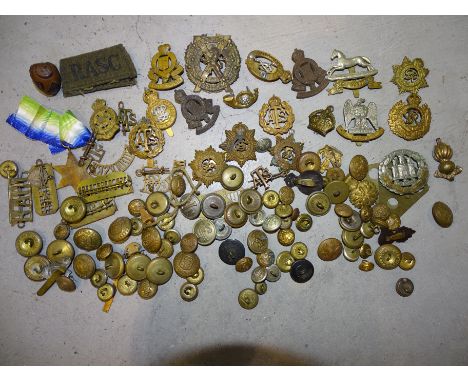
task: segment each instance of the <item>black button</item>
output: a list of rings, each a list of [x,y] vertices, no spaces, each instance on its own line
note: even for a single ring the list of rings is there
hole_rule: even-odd
[[[229,265],[235,265],[239,260],[245,256],[245,248],[243,244],[239,240],[231,239],[227,239],[220,244],[219,251],[219,256],[221,260],[225,263]]]
[[[290,271],[290,275],[293,280],[298,283],[304,283],[311,279],[314,273],[314,267],[312,263],[306,259],[302,259],[294,262],[291,267]]]

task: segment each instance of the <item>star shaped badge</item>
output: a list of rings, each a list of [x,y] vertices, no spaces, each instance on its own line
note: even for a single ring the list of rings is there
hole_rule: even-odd
[[[92,178],[87,172],[85,166],[79,166],[77,160],[69,149],[66,165],[61,165],[53,166],[54,170],[58,172],[62,177],[56,188],[59,189],[68,186],[72,186],[76,192],[78,187],[78,185],[82,180]]]

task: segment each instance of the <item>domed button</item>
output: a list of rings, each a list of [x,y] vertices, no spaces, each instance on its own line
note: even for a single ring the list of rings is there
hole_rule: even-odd
[[[184,194],[180,199],[181,206],[180,211],[185,218],[189,220],[193,220],[199,217],[201,210],[201,203],[199,199],[195,195],[191,194]]]
[[[56,280],[57,285],[62,291],[71,292],[76,290],[76,285],[73,279],[64,275],[60,275]]]
[[[110,284],[104,284],[104,285],[97,289],[97,295],[100,300],[104,302],[108,301],[112,298],[114,297],[115,293],[116,290],[114,286]]]
[[[137,236],[141,235],[143,228],[143,223],[141,219],[136,217],[134,217],[130,219],[131,223],[131,227],[132,227],[131,231],[131,235],[133,236]]]
[[[290,271],[290,275],[293,280],[298,283],[304,283],[310,280],[314,273],[314,267],[312,263],[306,259],[298,260],[293,263]]]
[[[148,265],[146,271],[146,279],[151,282],[158,285],[162,285],[169,281],[172,276],[173,272],[173,268],[171,262],[164,258],[156,258],[151,260]]]
[[[326,261],[332,261],[337,259],[341,254],[343,250],[342,243],[338,239],[334,238],[329,238],[322,241],[319,245],[317,251],[318,256],[321,260]]]
[[[410,279],[406,278],[401,278],[397,281],[396,286],[396,290],[399,295],[403,297],[407,297],[411,295],[413,293],[414,289],[414,285],[412,281]]]
[[[325,186],[324,191],[327,196],[332,204],[338,204],[342,203],[348,199],[349,193],[349,186],[343,181],[331,181]]]
[[[263,283],[259,283],[255,284],[255,291],[258,295],[262,295],[266,293],[267,291],[267,283],[265,282],[261,282]]]
[[[53,240],[48,246],[46,252],[47,257],[50,262],[54,264],[57,264],[66,268],[71,264],[74,257],[75,252],[73,246],[68,242],[64,240]]]
[[[27,257],[31,257],[39,254],[42,249],[43,245],[42,239],[38,233],[34,231],[24,231],[17,236],[15,244],[16,249],[18,253],[22,256]]]
[[[289,246],[293,244],[295,240],[295,234],[293,230],[291,229],[280,229],[277,234],[277,239],[280,244],[284,246]]]
[[[147,198],[146,201],[146,208],[149,213],[154,216],[159,216],[165,213],[169,210],[170,204],[168,196],[162,192],[159,191],[151,193]]]
[[[80,222],[84,218],[86,214],[86,205],[84,201],[80,197],[76,196],[72,196],[65,199],[62,203],[60,209],[60,214],[63,220],[71,224]]]
[[[190,283],[196,285],[200,284],[204,279],[204,272],[203,268],[199,268],[199,270],[192,276],[187,277],[186,280]]]
[[[65,240],[69,237],[70,231],[70,227],[68,224],[64,223],[60,223],[56,225],[53,232],[55,239],[60,239]]]
[[[281,272],[289,272],[293,263],[295,261],[291,254],[287,251],[284,251],[279,253],[276,259],[276,263]]]
[[[304,214],[300,214],[296,220],[296,228],[301,232],[305,232],[309,230],[312,226],[313,222],[312,218],[309,214],[303,213]]]
[[[364,242],[364,238],[359,231],[344,231],[343,229],[342,234],[342,241],[344,245],[350,248],[355,249],[360,248]]]
[[[353,215],[347,218],[343,217],[339,219],[339,223],[342,229],[348,231],[359,231],[361,227],[362,223],[362,221],[360,217],[360,215],[357,211],[353,211]]]
[[[267,268],[267,275],[266,280],[270,282],[274,282],[278,281],[281,277],[281,272],[279,268],[275,263]]]
[[[403,252],[401,256],[401,260],[399,264],[399,267],[404,270],[408,270],[412,269],[415,265],[416,260],[413,254],[409,252]]]
[[[368,173],[369,168],[367,159],[364,156],[360,155],[355,155],[351,160],[349,166],[349,174],[355,179],[359,181],[363,180],[367,175]]]
[[[166,239],[162,239],[160,248],[156,255],[158,256],[158,257],[169,258],[173,255],[174,252],[174,248],[171,242],[170,241]]]
[[[309,213],[316,216],[321,216],[327,214],[330,209],[331,205],[330,201],[327,195],[323,191],[319,191],[313,193],[308,196],[306,203],[306,207]]]
[[[252,214],[256,212],[261,209],[262,203],[262,198],[261,194],[257,191],[253,189],[247,189],[242,191],[239,195],[239,205],[243,211],[248,214]]]
[[[10,160],[6,160],[0,164],[0,176],[1,176],[6,179],[10,179],[15,177],[18,173],[18,167],[15,162],[14,162]]]
[[[108,256],[105,260],[105,270],[108,277],[112,279],[117,279],[124,273],[125,269],[125,265],[123,257],[118,253],[117,252],[113,252],[112,254]]]
[[[146,279],[144,279],[139,283],[138,290],[138,295],[143,299],[147,300],[152,298],[156,295],[158,288],[157,284],[155,284]]]
[[[222,216],[223,216],[226,205],[225,199],[219,195],[215,193],[210,193],[212,194],[207,194],[204,198],[202,202],[202,211],[203,215],[209,219],[213,220]]]
[[[299,158],[298,163],[298,170],[301,174],[302,173],[306,171],[320,171],[321,165],[321,159],[319,155],[317,153],[313,152],[303,152]]]
[[[262,228],[265,232],[269,233],[273,233],[279,230],[281,226],[282,222],[281,218],[278,216],[274,214],[266,216],[266,217],[262,225]]]
[[[90,280],[91,284],[96,288],[98,288],[104,285],[107,281],[107,276],[106,272],[102,269],[97,269],[91,277]]]
[[[153,226],[148,226],[143,229],[141,237],[142,246],[150,253],[155,254],[160,250],[162,244],[161,237],[159,232],[157,228]]]
[[[293,209],[291,205],[289,204],[283,204],[281,203],[280,205],[279,203],[275,209],[275,214],[281,218],[283,219],[291,216],[293,212]]]
[[[446,228],[450,227],[453,222],[453,215],[452,211],[449,206],[444,203],[440,201],[439,201],[435,203],[434,204],[432,208],[432,214],[434,219],[438,225],[444,228]]]
[[[179,232],[177,230],[173,229],[168,229],[164,234],[164,238],[168,240],[173,245],[174,245],[178,244],[181,240],[181,236]]]
[[[384,269],[389,270],[393,269],[399,266],[402,256],[401,252],[399,248],[392,244],[386,244],[381,246],[375,251],[374,258],[375,261],[378,266]]]
[[[279,196],[280,202],[286,205],[288,205],[292,204],[295,198],[295,194],[293,189],[290,187],[286,186],[282,186],[279,191]]]
[[[250,224],[251,224],[254,226],[262,226],[263,223],[266,217],[266,214],[264,210],[260,209],[260,210],[253,214],[249,215],[248,219],[249,219]]]
[[[128,205],[128,210],[131,215],[135,217],[140,217],[141,213],[141,209],[142,209],[146,208],[145,203],[142,199],[134,199],[130,201]]]
[[[275,263],[275,254],[269,248],[266,252],[259,254],[256,256],[257,262],[260,266],[267,267]]]
[[[245,248],[243,244],[238,240],[228,239],[223,241],[219,247],[218,251],[220,259],[225,263],[229,265],[235,265],[239,260],[245,256]]]
[[[290,251],[291,255],[295,260],[299,260],[303,259],[307,256],[308,252],[308,248],[307,248],[306,244],[305,244],[301,242],[295,242],[291,247]]]
[[[138,281],[134,280],[127,275],[122,275],[119,279],[117,283],[117,289],[121,295],[128,296],[133,294],[137,291],[138,287]]]
[[[350,206],[346,204],[340,203],[341,204],[336,204],[334,210],[337,216],[347,218],[351,217],[353,214],[353,210]]]
[[[91,228],[79,228],[75,233],[73,237],[74,242],[77,247],[81,249],[89,252],[97,250],[102,244],[102,239],[100,234],[95,230]]]
[[[121,244],[123,243],[130,237],[132,229],[131,220],[127,217],[119,217],[110,224],[108,228],[108,236],[110,240],[114,243]]]
[[[243,257],[236,262],[235,267],[236,271],[242,273],[247,271],[251,268],[253,264],[253,260],[249,257]]]
[[[187,253],[191,253],[195,252],[198,247],[198,240],[197,236],[193,233],[186,233],[181,239],[180,245],[181,251]]]
[[[85,279],[89,279],[94,273],[96,268],[94,260],[92,257],[86,254],[80,254],[75,257],[73,264],[73,269],[76,274],[79,278]]]
[[[96,258],[100,261],[104,261],[113,251],[113,249],[112,244],[108,243],[101,245],[96,251]]]
[[[238,300],[238,301],[241,307],[245,309],[252,309],[256,307],[258,303],[259,299],[258,294],[252,289],[248,288],[243,290],[239,293]]]
[[[267,268],[259,266],[254,269],[253,270],[251,274],[251,278],[254,283],[259,283],[265,281],[268,273]]]
[[[186,190],[186,183],[184,177],[180,175],[174,175],[171,177],[170,184],[170,188],[172,193],[177,197],[179,197],[183,195]]]
[[[276,191],[272,190],[267,190],[263,195],[262,199],[263,205],[267,208],[272,209],[276,207],[279,203],[279,195]]]
[[[360,257],[360,253],[358,248],[351,248],[344,246],[343,257],[347,260],[351,262],[353,262],[357,261]]]
[[[194,253],[189,253],[179,252],[174,258],[173,262],[175,271],[178,276],[185,278],[192,276],[199,270],[200,266],[200,260],[198,256]]]
[[[225,170],[222,172],[221,181],[222,186],[227,190],[232,191],[239,189],[243,185],[244,181],[244,175],[242,171],[239,167],[233,166],[227,166]]]
[[[362,260],[361,265],[360,263],[359,268],[361,271],[368,272],[374,269],[374,265],[373,263],[366,260]]]
[[[126,272],[127,276],[136,281],[140,281],[146,278],[146,273],[148,265],[151,261],[149,257],[140,253],[136,253],[138,254],[131,255],[126,264]]]
[[[49,277],[49,273],[50,261],[44,256],[38,255],[34,255],[36,256],[29,257],[26,261],[24,265],[24,273],[30,280],[35,281],[43,281]]]

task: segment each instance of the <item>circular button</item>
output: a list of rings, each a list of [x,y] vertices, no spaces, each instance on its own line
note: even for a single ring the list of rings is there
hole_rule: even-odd
[[[169,240],[165,239],[162,239],[160,248],[156,255],[159,257],[168,258],[169,258],[173,255],[174,251],[173,245],[172,244]]]
[[[291,246],[291,250],[290,251],[292,256],[295,260],[299,260],[303,259],[307,256],[308,252],[308,248],[307,248],[306,244],[305,244],[301,242],[296,242]]]
[[[248,218],[247,215],[237,202],[228,205],[225,210],[224,217],[225,222],[233,228],[239,228],[246,224]]]
[[[80,222],[84,218],[86,214],[86,205],[84,201],[80,197],[76,196],[72,196],[65,199],[62,203],[60,209],[60,215],[64,221],[71,224]]]
[[[108,231],[108,236],[110,240],[114,243],[120,244],[125,242],[130,236],[132,229],[131,220],[127,217],[119,217],[112,222],[109,226]]]
[[[266,293],[267,291],[267,286],[266,282],[261,282],[263,283],[259,283],[255,284],[255,291],[258,295],[262,295]]]
[[[101,245],[96,251],[96,258],[100,261],[104,261],[113,251],[113,249],[112,244],[108,243]]]
[[[249,257],[243,257],[236,262],[235,267],[236,271],[242,273],[247,271],[251,268],[253,264],[253,260]]]
[[[96,288],[98,288],[104,285],[107,281],[107,276],[106,272],[102,269],[97,269],[91,277],[90,280],[91,284]]]
[[[172,229],[175,225],[175,218],[174,218],[170,216],[165,216],[157,225],[157,226],[160,230],[165,231]]]
[[[181,236],[179,232],[177,230],[173,229],[168,229],[164,234],[164,239],[166,239],[173,245],[174,245],[178,244],[181,240]]]
[[[1,176],[6,179],[10,179],[15,177],[18,173],[18,168],[15,162],[14,162],[10,160],[6,160],[0,164],[0,176]]]
[[[156,295],[158,288],[157,284],[155,284],[146,279],[144,279],[139,283],[138,290],[138,295],[143,299],[148,300],[152,298]]]
[[[170,184],[170,188],[172,193],[177,197],[179,197],[183,195],[186,190],[186,183],[184,178],[180,175],[174,175],[171,177]]]
[[[204,279],[204,272],[203,268],[199,268],[199,270],[192,276],[186,278],[186,279],[188,282],[193,284],[196,285],[200,284]]]
[[[219,247],[218,253],[221,260],[225,263],[229,265],[235,265],[239,260],[245,256],[245,248],[243,244],[238,240],[228,239],[223,241]]]
[[[278,266],[274,264],[267,268],[267,275],[266,280],[270,282],[274,282],[278,281],[281,277],[281,272]]]
[[[360,257],[363,259],[365,259],[371,256],[372,254],[372,250],[370,245],[366,243],[364,243],[359,249]]]
[[[193,228],[193,232],[197,237],[199,245],[207,246],[213,243],[216,237],[216,228],[213,222],[209,220],[204,219],[200,219],[194,224]]]
[[[97,294],[98,298],[102,301],[105,302],[113,298],[115,294],[115,290],[116,291],[114,286],[110,284],[104,284],[104,285],[99,288],[98,287]]]
[[[158,285],[162,285],[169,281],[172,276],[173,272],[173,267],[170,261],[164,258],[156,258],[151,260],[148,265],[146,269],[146,279],[152,283]]]
[[[283,204],[281,203],[280,205],[279,203],[275,209],[275,214],[281,218],[283,219],[291,216],[293,212],[293,209],[291,205],[289,204]]]
[[[239,167],[233,166],[232,165],[226,167],[224,171],[222,172],[221,181],[222,186],[227,190],[232,191],[239,189],[243,185],[244,181],[244,175],[242,171]]]
[[[414,255],[409,252],[403,252],[401,256],[401,260],[399,264],[399,267],[404,270],[408,270],[412,269],[415,265],[416,260],[415,259]]]
[[[262,226],[263,223],[266,217],[266,214],[264,210],[262,209],[260,209],[260,210],[253,214],[249,215],[249,217],[248,218],[250,223],[254,226]]]
[[[140,218],[139,218],[134,217],[130,219],[131,223],[131,227],[132,227],[131,231],[131,235],[133,236],[137,236],[141,235],[143,228],[143,223]]]
[[[203,215],[209,219],[213,220],[223,216],[226,205],[225,199],[219,195],[215,193],[211,193],[206,195],[202,202],[202,211]]]
[[[186,278],[192,276],[197,272],[200,267],[200,261],[198,256],[194,253],[189,253],[179,252],[174,258],[173,263],[176,274],[183,278]]]
[[[312,263],[306,259],[301,259],[303,260],[298,260],[294,262],[289,273],[294,282],[300,283],[304,283],[310,280],[314,273],[314,267]]]
[[[385,204],[381,203],[377,203],[372,209],[372,216],[371,221],[375,224],[381,225],[382,226],[386,226],[386,221],[390,215],[391,211],[389,207]]]
[[[272,146],[272,142],[270,138],[262,138],[256,141],[256,151],[260,153],[262,153],[266,152],[270,150]]]
[[[15,244],[16,249],[18,253],[22,256],[27,257],[31,257],[39,254],[42,249],[43,245],[42,239],[38,233],[34,231],[24,231],[17,236]]]
[[[286,217],[288,218],[282,218],[282,222],[280,228],[281,229],[290,229],[292,226],[292,222],[293,222],[291,217]]]
[[[453,222],[453,215],[452,211],[449,206],[444,203],[440,201],[439,201],[435,203],[434,204],[432,208],[432,214],[434,219],[438,225],[444,228],[446,228],[450,227]]]
[[[159,191],[151,193],[147,198],[146,201],[146,208],[149,213],[154,216],[159,216],[165,213],[169,210],[170,204],[168,196],[162,192]]]
[[[148,265],[151,261],[149,257],[140,253],[138,253],[131,256],[128,260],[126,266],[126,274],[132,279],[136,281],[142,281],[146,276],[146,272]]]
[[[91,228],[79,228],[75,233],[73,237],[74,242],[77,247],[81,249],[89,252],[97,250],[102,244],[102,239],[100,234],[95,230]]]
[[[338,204],[342,203],[348,199],[349,193],[349,186],[343,181],[331,181],[325,186],[324,191],[327,195],[329,199],[332,204]]]
[[[73,279],[64,275],[60,275],[56,280],[57,285],[62,291],[71,292],[76,290],[76,285]]]
[[[71,264],[75,254],[73,246],[68,242],[64,240],[53,240],[48,246],[46,252],[47,257],[50,262],[54,264],[57,264],[66,268]]]
[[[303,152],[299,158],[298,163],[298,170],[301,174],[302,173],[306,171],[320,171],[321,165],[321,159],[319,155],[317,153],[313,152]]]
[[[389,270],[393,269],[399,266],[402,256],[401,252],[398,247],[392,244],[384,244],[375,251],[374,258],[375,261],[378,266],[384,269]]]
[[[160,250],[162,243],[161,237],[159,232],[157,228],[153,226],[148,226],[143,229],[141,237],[142,246],[150,253],[155,254]]]
[[[265,281],[268,273],[267,268],[259,266],[254,269],[253,270],[251,274],[251,278],[254,283],[259,283]]]
[[[290,252],[286,251],[281,251],[278,255],[276,259],[276,264],[280,270],[280,271],[285,272],[289,272],[293,263],[295,261]]]
[[[309,230],[312,226],[313,223],[312,218],[309,214],[306,214],[304,213],[299,215],[296,221],[296,228],[301,232],[305,232]]]
[[[73,263],[73,267],[74,271],[79,278],[85,279],[89,279],[95,272],[96,268],[94,260],[92,257],[86,254],[80,254],[75,257]]]
[[[280,188],[279,192],[279,196],[280,202],[286,205],[288,205],[292,204],[295,198],[295,194],[293,189],[292,188],[287,186],[284,186]]]
[[[337,181],[344,181],[346,177],[345,173],[344,172],[341,168],[337,167],[332,167],[328,169],[326,173],[326,180],[327,178],[328,182]]]
[[[279,195],[276,191],[272,190],[267,190],[263,195],[262,199],[263,205],[267,208],[272,209],[276,207],[279,203]]]
[[[363,223],[360,229],[361,234],[367,239],[369,239],[373,237],[376,234],[380,232],[380,229],[371,222],[365,222],[367,223]]]
[[[191,253],[195,252],[198,247],[198,240],[197,236],[193,233],[186,233],[182,238],[180,244],[181,251],[187,253]]]
[[[357,180],[360,181],[364,179],[367,176],[369,168],[367,159],[364,156],[360,155],[355,155],[351,160],[349,166],[349,172],[351,176],[352,177]]]
[[[265,232],[269,233],[273,233],[279,230],[281,226],[282,222],[281,218],[279,216],[275,215],[267,215],[265,219],[263,225],[262,223],[262,228]]]
[[[258,295],[255,290],[248,288],[243,290],[239,293],[238,300],[238,301],[241,307],[245,309],[252,309],[256,307],[258,303],[259,299]]]
[[[374,265],[373,263],[366,260],[362,260],[361,265],[360,263],[359,268],[361,271],[368,272],[374,269]]]
[[[36,256],[29,257],[26,261],[24,265],[24,273],[30,280],[35,281],[42,281],[48,278],[49,274],[50,261],[44,256],[40,255],[34,255]]]
[[[140,217],[142,208],[143,209],[146,208],[145,203],[142,199],[134,199],[130,201],[128,205],[128,210],[131,215],[135,217]]]
[[[351,217],[353,214],[353,210],[349,205],[340,203],[341,204],[336,204],[334,210],[337,216],[347,218]]]
[[[277,239],[280,244],[284,246],[289,246],[293,244],[295,240],[295,234],[293,230],[291,229],[280,229],[277,234]]]
[[[410,279],[406,278],[401,278],[397,281],[396,286],[396,291],[399,295],[403,297],[407,297],[411,295],[413,293],[414,289],[414,285],[413,283]]]
[[[118,253],[117,252],[113,252],[112,254],[108,256],[105,260],[105,270],[108,277],[112,279],[117,279],[124,273],[125,269],[125,265],[123,257]]]
[[[368,222],[371,220],[372,216],[372,207],[368,205],[363,205],[360,211],[360,216],[362,221],[364,222]]]
[[[184,194],[180,199],[181,206],[179,210],[186,219],[191,220],[198,218],[201,212],[201,203],[199,199],[195,195],[191,194]]]
[[[275,255],[272,250],[267,250],[266,252],[259,254],[256,256],[258,264],[263,267],[267,267],[275,263]]]
[[[360,255],[359,249],[354,248],[350,248],[345,246],[344,247],[343,255],[345,259],[351,262],[357,261],[359,259]]]
[[[309,213],[316,216],[322,216],[328,213],[330,209],[331,205],[330,201],[328,197],[325,193],[321,191],[317,191],[309,195],[306,202],[306,207]]]
[[[364,238],[359,231],[342,231],[342,241],[344,245],[350,248],[355,249],[360,248],[364,242]]]
[[[142,248],[140,244],[136,242],[131,242],[125,246],[124,254],[123,254],[125,258],[128,258],[133,255],[138,253],[142,252]]]
[[[239,195],[239,205],[243,211],[248,214],[252,214],[256,212],[261,209],[262,203],[262,198],[261,194],[257,191],[253,189],[247,189],[242,191]]]
[[[332,261],[337,259],[341,254],[343,250],[342,243],[338,239],[334,238],[329,238],[322,241],[319,245],[317,251],[318,256],[321,260],[326,261]]]
[[[361,227],[362,223],[359,213],[357,211],[353,211],[353,215],[347,218],[343,218],[343,217],[339,219],[339,223],[342,229],[348,231],[359,231]]]
[[[253,253],[258,254],[265,252],[268,248],[268,238],[264,232],[260,230],[256,229],[258,230],[254,230],[249,233],[247,239],[247,243],[249,248]]]
[[[230,226],[225,222],[223,218],[220,218],[213,221],[216,229],[216,240],[217,240],[221,241],[226,239],[231,236],[232,231],[232,227]]]
[[[180,294],[181,298],[185,301],[192,301],[197,298],[198,294],[198,287],[195,285],[187,282],[182,285],[180,290]]]
[[[70,227],[68,224],[64,223],[60,223],[56,225],[53,232],[54,234],[55,239],[60,239],[65,240],[69,237],[70,231]]]
[[[117,289],[121,295],[128,296],[133,294],[137,291],[138,287],[138,281],[134,280],[127,275],[122,275],[119,279],[117,283]]]
[[[386,225],[389,230],[394,230],[398,229],[401,225],[401,220],[399,215],[395,213],[391,213],[387,219],[386,221]]]

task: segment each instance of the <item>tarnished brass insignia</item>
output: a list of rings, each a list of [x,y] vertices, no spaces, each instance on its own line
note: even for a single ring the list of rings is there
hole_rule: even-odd
[[[292,55],[292,59],[295,64],[293,68],[292,90],[297,92],[297,98],[300,99],[311,97],[319,93],[328,86],[329,81],[326,77],[326,71],[320,67],[318,65],[315,61],[309,58],[305,58],[303,50],[295,49]]]
[[[461,173],[463,169],[459,166],[455,165],[455,163],[451,160],[453,153],[451,146],[445,143],[439,138],[436,139],[436,144],[433,150],[433,156],[435,160],[439,162],[438,168],[433,175],[438,178],[442,178],[450,181],[454,180],[455,176]]]
[[[281,170],[286,171],[291,171],[289,170],[297,171],[298,160],[302,153],[303,146],[303,142],[296,142],[294,138],[293,133],[286,138],[282,138],[281,136],[276,136],[276,144],[270,150],[270,152],[273,157],[272,161],[272,165],[278,166]]]
[[[274,57],[270,54],[259,50],[254,50],[249,53],[246,62],[247,67],[251,74],[257,78],[263,81],[271,82],[279,79],[285,84],[290,82],[292,78],[290,71],[284,70],[283,66],[279,60]]]
[[[256,160],[256,150],[255,129],[250,130],[244,123],[238,123],[233,126],[232,130],[226,130],[226,140],[219,147],[226,152],[226,162],[235,161],[242,167],[248,160]]]
[[[224,153],[218,152],[210,145],[208,148],[202,151],[200,150],[195,150],[195,158],[189,164],[192,170],[192,178],[196,181],[202,182],[206,186],[210,186],[213,182],[217,182],[221,180],[222,172],[227,166]]]
[[[51,164],[44,164],[41,160],[37,160],[35,165],[30,169],[28,177],[31,187],[34,208],[37,214],[43,216],[53,214],[58,210],[59,205],[53,167]]]
[[[156,90],[169,90],[177,87],[183,83],[184,81],[181,75],[184,71],[183,67],[179,64],[177,59],[174,53],[170,51],[171,49],[170,44],[163,44],[158,47],[158,52],[153,57],[151,63],[151,67],[148,74],[148,78],[150,79],[149,88]]]
[[[331,131],[335,128],[336,121],[333,113],[334,107],[330,105],[324,109],[320,109],[313,112],[309,115],[309,123],[308,128],[317,133],[323,136],[325,136]]]
[[[272,96],[267,103],[263,105],[259,113],[259,124],[266,133],[273,135],[281,135],[287,133],[292,128],[295,118],[294,114],[290,105],[286,101],[282,101],[278,96]]]
[[[176,110],[174,105],[168,100],[159,98],[157,90],[146,89],[143,98],[144,102],[148,104],[146,112],[146,116],[150,121],[152,125],[160,130],[165,130],[170,137],[174,136],[171,127],[175,123],[176,117]]]
[[[224,103],[231,107],[236,109],[240,109],[247,108],[251,106],[257,101],[258,97],[258,88],[254,89],[253,92],[247,87],[246,90],[240,92],[235,96],[232,94],[228,94],[223,97]]]
[[[133,127],[129,134],[129,145],[130,153],[142,159],[154,158],[162,152],[165,142],[164,136],[161,130],[158,129],[153,126],[148,119],[142,118],[137,125]]]
[[[417,93],[421,88],[428,87],[426,80],[429,70],[425,68],[423,60],[419,58],[412,60],[405,56],[401,64],[399,65],[393,65],[393,77],[391,81],[393,83],[398,87],[400,93],[406,92]]]
[[[324,173],[330,168],[341,167],[343,153],[335,147],[328,145],[326,145],[317,151],[321,159],[321,168],[319,172]]]
[[[94,111],[90,119],[90,126],[97,140],[111,140],[119,130],[119,124],[117,115],[115,111],[111,108],[106,105],[106,101],[102,99],[98,99],[93,103],[92,108]]]

